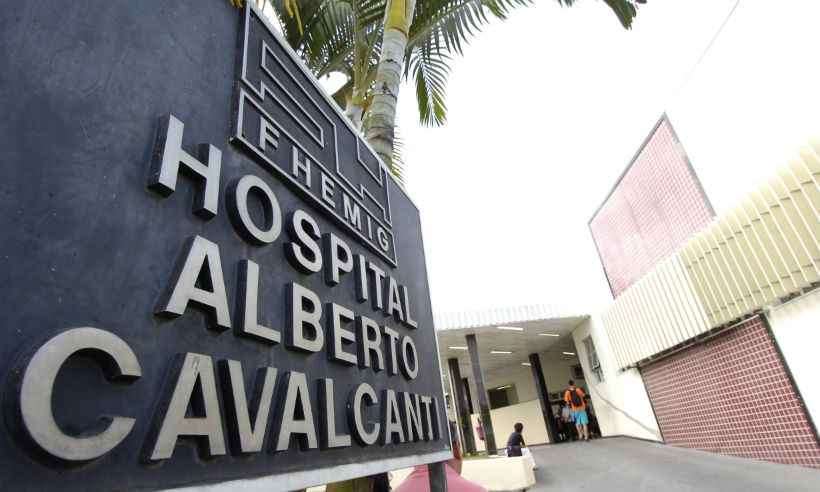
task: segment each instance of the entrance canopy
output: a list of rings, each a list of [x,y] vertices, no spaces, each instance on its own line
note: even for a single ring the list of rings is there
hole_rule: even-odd
[[[589,316],[583,314],[559,311],[552,306],[536,305],[526,307],[446,314],[436,317],[436,333],[442,367],[447,367],[446,379],[457,420],[464,448],[470,453],[477,449],[473,431],[469,378],[474,386],[483,428],[486,450],[491,454],[497,453],[488,390],[493,382],[505,382],[497,390],[513,387],[504,378],[511,379],[526,366],[530,369],[529,385],[532,397],[537,399],[538,426],[542,429],[545,441],[554,442],[550,397],[541,360],[576,359],[575,347],[571,332]],[[517,421],[523,421],[522,415],[516,414]],[[506,403],[508,397],[503,395],[502,400]]]
[[[470,358],[465,339],[466,335],[475,334],[481,363],[482,370],[486,376],[512,366],[519,366],[523,363],[527,363],[529,354],[535,353],[554,352],[559,356],[564,352],[574,352],[571,332],[582,322],[587,319],[589,315],[569,312],[561,312],[553,306],[545,305],[535,305],[515,308],[505,308],[482,311],[449,313],[436,316],[436,330],[442,367],[446,367],[448,359],[457,358],[463,374],[470,373]]]

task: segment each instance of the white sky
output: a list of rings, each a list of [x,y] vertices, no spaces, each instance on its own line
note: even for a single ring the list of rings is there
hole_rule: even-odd
[[[743,0],[697,69],[691,70],[736,0],[651,1],[642,8],[632,32],[623,30],[610,10],[600,1],[582,0],[572,8],[560,8],[554,1],[540,0],[537,6],[514,13],[508,21],[490,26],[469,47],[464,58],[455,61],[448,92],[449,122],[445,128],[423,128],[418,125],[412,88],[406,85],[400,98],[399,126],[405,145],[408,189],[421,210],[434,311],[455,311],[538,303],[556,304],[587,312],[597,311],[610,295],[586,223],[663,111],[667,111],[718,214],[770,174],[810,136],[820,134],[820,64],[818,60],[820,2],[805,0]]]

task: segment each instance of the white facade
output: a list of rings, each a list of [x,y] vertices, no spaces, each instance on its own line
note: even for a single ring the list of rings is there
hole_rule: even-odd
[[[558,342],[561,348],[538,352],[548,392],[562,394],[570,378],[590,394],[603,436],[622,435],[657,441],[663,440],[660,432],[641,377],[636,369],[620,370],[599,317],[583,318],[563,336],[571,338],[572,343]],[[514,360],[503,366],[493,366],[492,370],[483,371],[485,386],[488,390],[508,385],[514,386],[518,403],[495,409],[490,412],[497,446],[502,449],[515,422],[521,422],[524,426],[523,436],[529,445],[549,442],[548,436],[531,367],[521,363],[527,360],[525,354],[522,359]],[[468,379],[473,409],[471,430],[478,450],[485,450],[484,443],[477,438],[475,431],[479,411],[478,394],[472,372],[463,366],[461,376]],[[604,381],[599,383],[589,365],[583,340],[591,335],[602,367]],[[575,376],[572,369],[580,363],[584,370],[584,380]],[[576,357],[562,355],[563,348],[575,350]],[[452,420],[457,420],[451,401],[448,417]],[[483,336],[499,337],[491,332]],[[482,364],[487,356],[482,353]],[[515,337],[520,335],[511,334],[506,336]],[[447,351],[446,345],[440,350]]]
[[[815,425],[820,421],[820,381],[817,349],[820,345],[820,290],[816,290],[774,308],[767,314],[771,329],[808,412]]]
[[[642,379],[636,368],[620,371],[606,332],[598,316],[593,316],[574,330],[573,335],[579,358],[587,378],[587,384],[603,436],[622,435],[658,441],[663,440]],[[598,382],[589,365],[588,355],[583,340],[590,336],[591,335],[603,373],[603,382]]]

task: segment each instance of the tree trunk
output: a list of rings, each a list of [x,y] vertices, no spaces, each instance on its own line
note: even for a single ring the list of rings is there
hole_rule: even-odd
[[[396,107],[409,31],[417,0],[388,0],[386,12],[381,56],[377,70],[373,99],[364,121],[364,135],[375,151],[388,166],[392,166],[392,159],[394,143]]]
[[[345,115],[357,130],[361,129],[362,121],[363,109],[364,109],[362,105],[356,104],[352,99],[347,102],[345,110]]]

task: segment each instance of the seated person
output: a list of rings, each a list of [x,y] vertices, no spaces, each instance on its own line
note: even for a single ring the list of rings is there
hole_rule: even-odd
[[[523,429],[523,425],[521,422],[514,424],[514,430],[509,437],[507,443],[507,456],[510,457],[522,456],[522,452],[521,448],[526,446],[521,433]]]

